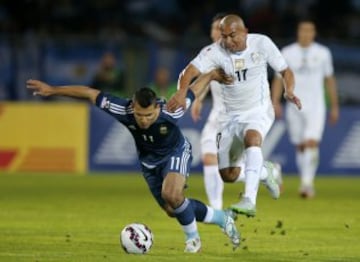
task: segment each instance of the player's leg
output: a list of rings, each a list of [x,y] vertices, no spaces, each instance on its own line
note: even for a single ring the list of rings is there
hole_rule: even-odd
[[[221,227],[231,240],[234,246],[238,246],[240,242],[240,237],[233,220],[229,214],[222,210],[218,210],[208,206],[198,200],[193,199],[189,199],[184,196],[184,189],[186,178],[189,173],[191,162],[191,158],[187,157],[186,149],[185,152],[179,152],[172,156],[175,159],[179,159],[178,165],[172,163],[177,163],[170,160],[164,170],[167,174],[164,180],[162,190],[162,197],[171,207],[174,211],[174,215],[182,226],[186,236],[186,252],[197,252],[200,247],[200,238],[197,230],[196,221],[215,224],[219,225]]]
[[[183,192],[185,185],[185,176],[178,173],[168,173],[168,163],[164,163],[155,168],[152,169],[142,166],[143,175],[153,196],[157,202],[170,217],[176,217],[183,229],[186,236],[186,245],[185,252],[190,252],[194,253],[199,251],[201,247],[201,244],[196,224],[194,212],[189,200],[184,198]]]
[[[218,162],[219,170],[222,180],[225,182],[231,183],[240,181],[244,181],[244,171],[243,173],[244,162],[241,158],[243,149],[243,143],[236,137],[234,133],[234,129],[231,123],[228,123],[228,125],[221,129],[218,133],[216,138],[218,150]]]
[[[305,165],[304,160],[304,137],[305,123],[306,125],[305,119],[305,115],[303,110],[301,111],[296,108],[292,105],[288,104],[286,107],[286,120],[289,137],[291,142],[295,147],[295,160],[298,172],[301,180],[304,176],[304,169]]]
[[[268,111],[265,113],[252,116],[249,122],[244,124],[239,123],[237,126],[236,135],[240,138],[243,132],[245,151],[244,149],[245,167],[245,191],[240,202],[231,206],[231,209],[236,212],[250,216],[255,216],[256,212],[256,204],[257,194],[262,173],[264,170],[263,166],[264,164],[263,156],[261,147],[263,140],[268,132],[274,121],[274,113],[272,107],[269,106]],[[279,185],[275,184],[278,190],[277,194],[280,192]],[[270,172],[266,172],[264,176],[268,175]]]
[[[184,189],[186,184],[186,180],[191,163],[192,158],[191,151],[191,146],[187,141],[183,147],[175,152],[170,157],[163,169],[162,172],[164,179],[162,186],[161,195],[162,199],[171,207],[175,216],[182,228],[185,234],[185,252],[194,253],[198,252],[200,250],[201,246],[200,238],[197,226],[194,209],[189,199],[185,198],[184,193]]]
[[[319,141],[321,140],[324,128],[325,122],[325,109],[319,108],[315,110],[310,114],[306,114],[306,121],[304,137],[303,163],[304,163],[302,178],[301,182],[300,195],[305,198],[313,197],[315,194],[314,185],[314,181],[316,173],[319,163]]]
[[[211,122],[207,122],[202,132],[201,137],[201,148],[202,158],[204,177],[204,181],[205,189],[210,206],[215,207],[213,208],[221,209],[223,204],[223,194],[224,184],[219,173],[218,166],[217,156],[216,137],[216,126]]]
[[[210,206],[215,207],[213,208],[221,209],[223,205],[223,197],[224,183],[220,175],[217,162],[217,154],[207,153],[202,156],[204,168],[203,166],[204,172],[204,179],[205,189]]]

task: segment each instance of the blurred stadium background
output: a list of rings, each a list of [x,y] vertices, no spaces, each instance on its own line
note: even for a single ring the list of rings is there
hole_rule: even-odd
[[[360,207],[359,202],[360,146],[360,0],[328,1],[324,0],[83,0],[0,0],[0,257],[0,261],[137,261],[139,257],[127,256],[119,250],[118,233],[125,224],[136,221],[147,223],[155,234],[155,244],[152,252],[144,260],[149,261],[194,261],[193,257],[183,254],[183,236],[175,221],[166,218],[151,197],[141,176],[132,139],[123,126],[84,101],[60,98],[40,99],[26,90],[25,81],[30,78],[44,80],[54,85],[69,84],[95,85],[95,78],[105,54],[112,54],[109,64],[116,62],[117,86],[104,86],[119,95],[130,96],[137,87],[154,84],[159,71],[163,72],[161,79],[171,87],[175,84],[179,73],[203,46],[210,43],[209,33],[211,18],[218,12],[238,13],[243,17],[250,32],[266,33],[281,47],[295,40],[296,20],[302,17],[311,17],[318,25],[318,41],[330,47],[333,55],[341,105],[340,122],[334,127],[327,126],[321,146],[321,157],[317,184],[318,196],[311,202],[301,201],[297,194],[298,179],[295,175],[294,151],[288,139],[284,122],[280,120],[276,122],[265,142],[264,151],[265,157],[281,162],[285,172],[285,193],[280,201],[271,201],[262,187],[259,196],[259,216],[254,220],[239,219],[238,224],[245,239],[240,252],[231,252],[217,228],[199,226],[203,236],[204,251],[195,261],[238,261],[239,256],[245,261],[359,261]],[[189,195],[206,201],[201,174],[200,153],[200,132],[210,108],[208,100],[201,122],[194,124],[188,114],[181,121],[183,130],[192,142],[194,151],[193,172],[198,175],[190,177]],[[239,185],[226,185],[224,205],[232,203],[239,193]]]
[[[11,171],[68,171],[72,172],[137,170],[135,147],[129,141],[129,134],[118,124],[84,103],[67,99],[68,104],[55,103],[65,99],[42,99],[33,97],[25,87],[25,81],[30,78],[40,79],[55,85],[68,84],[78,84],[93,85],[95,74],[99,69],[103,54],[110,53],[114,55],[117,73],[120,75],[117,88],[112,87],[111,91],[128,97],[138,87],[153,84],[158,71],[164,70],[163,81],[175,84],[179,73],[201,48],[210,42],[209,29],[212,16],[220,11],[238,13],[243,16],[250,31],[270,35],[280,47],[294,41],[296,22],[300,17],[311,17],[318,26],[318,41],[330,47],[333,54],[341,104],[341,119],[338,126],[326,129],[321,148],[322,152],[319,173],[332,174],[360,174],[360,14],[360,2],[356,0],[330,1],[320,0],[293,1],[279,0],[206,1],[172,0],[85,1],[67,0],[45,1],[38,0],[14,1],[2,0],[0,6],[0,98],[1,102],[0,119],[0,170]],[[286,172],[295,172],[295,166],[292,148],[289,144],[283,121],[277,121],[266,142],[264,152],[267,157],[282,163]],[[182,126],[194,145],[194,171],[200,171],[199,139],[202,122],[195,125],[188,116],[183,121]],[[209,109],[208,105],[204,113],[203,121]]]

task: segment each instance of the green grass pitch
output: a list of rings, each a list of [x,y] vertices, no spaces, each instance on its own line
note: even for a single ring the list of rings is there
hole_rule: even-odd
[[[360,179],[352,177],[319,177],[317,181],[317,197],[311,200],[300,199],[297,194],[298,178],[294,176],[286,177],[284,195],[278,200],[272,200],[264,188],[260,189],[257,206],[258,212],[255,218],[239,217],[236,223],[241,231],[243,240],[240,248],[234,252],[225,236],[217,226],[200,224],[199,228],[202,239],[202,251],[198,254],[183,254],[184,237],[180,228],[174,219],[169,219],[160,209],[152,198],[141,175],[137,174],[117,175],[98,174],[89,176],[16,174],[12,175],[0,174],[0,261],[78,261],[249,261],[360,261]],[[119,245],[119,233],[124,225],[132,222],[141,222],[147,224],[153,231],[155,238],[154,244],[149,254],[143,255],[127,255]],[[187,196],[206,200],[203,185],[202,175],[192,175],[189,180],[189,187],[186,191]],[[236,201],[243,188],[243,184],[232,184],[225,187],[224,200],[226,206]]]

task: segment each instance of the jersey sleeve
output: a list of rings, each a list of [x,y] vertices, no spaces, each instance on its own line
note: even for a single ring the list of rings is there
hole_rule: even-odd
[[[216,66],[215,60],[216,54],[215,47],[213,44],[202,49],[198,55],[191,61],[191,64],[197,68],[201,73],[206,73],[215,68]]]
[[[133,113],[132,109],[130,108],[129,107],[130,101],[127,99],[120,98],[112,95],[101,92],[97,97],[96,100],[96,106],[99,108],[112,116],[122,122],[126,120],[127,115]]]
[[[284,70],[288,67],[287,63],[284,57],[277,46],[275,44],[269,37],[265,36],[264,35],[263,47],[265,51],[267,57],[267,61],[272,68],[277,72],[280,72]]]
[[[187,110],[187,108],[188,110],[195,99],[195,96],[192,90],[190,89],[188,89],[186,97],[186,108],[179,108],[173,112],[169,112],[165,107],[163,110],[164,113],[174,120],[177,120],[181,118]]]
[[[330,76],[334,74],[334,71],[332,57],[330,50],[326,48],[325,51],[324,68],[324,73],[326,77]]]

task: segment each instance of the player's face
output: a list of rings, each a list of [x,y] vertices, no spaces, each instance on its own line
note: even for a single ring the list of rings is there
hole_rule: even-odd
[[[221,37],[220,24],[221,19],[217,19],[219,20],[215,20],[212,24],[211,29],[211,37],[213,41],[214,42],[218,41]]]
[[[229,25],[223,25],[220,27],[221,33],[221,42],[223,46],[231,52],[237,52],[246,49],[247,29],[243,27],[240,27],[237,23],[233,23]]]
[[[135,119],[138,125],[141,129],[147,129],[155,122],[158,117],[160,108],[159,109],[159,105],[149,105],[151,106],[145,108],[141,107],[138,103],[135,102],[133,106]]]
[[[314,40],[316,35],[316,31],[315,26],[313,23],[309,22],[303,22],[298,25],[298,27],[297,36],[299,44],[303,46],[307,46],[311,44]]]

